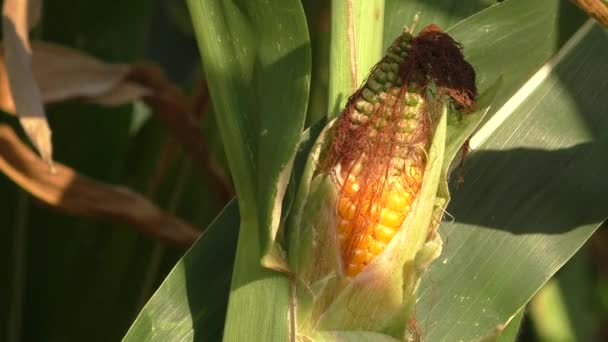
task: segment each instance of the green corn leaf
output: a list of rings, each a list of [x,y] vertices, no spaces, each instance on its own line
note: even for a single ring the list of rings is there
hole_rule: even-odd
[[[607,185],[601,178],[608,170],[608,164],[603,156],[608,152],[608,141],[605,133],[608,122],[600,113],[607,104],[603,94],[607,89],[596,70],[600,70],[608,53],[606,31],[589,23],[583,27],[560,55],[557,64],[548,64],[546,77],[534,87],[519,93],[522,100],[514,110],[500,112],[473,137],[473,142],[481,135],[487,135],[484,143],[470,155],[465,167],[464,184],[454,192],[448,212],[455,222],[443,224],[440,230],[446,244],[443,255],[432,266],[422,285],[421,299],[417,307],[417,318],[423,328],[425,338],[434,341],[475,340],[496,334],[530,299],[533,295],[582,245],[608,215],[601,199]],[[504,121],[496,127],[496,120],[503,116]]]
[[[308,97],[310,70],[310,48],[303,10],[299,1],[228,1],[190,0],[188,4],[191,12],[221,136],[240,202],[241,225],[234,269],[224,337],[228,341],[250,339],[252,331],[265,338],[284,340],[288,337],[287,307],[289,284],[287,276],[267,268],[285,269],[286,265],[281,250],[275,243],[281,216],[281,202],[288,183],[294,156],[304,123]]]
[[[140,341],[197,340],[208,341],[221,339],[229,292],[229,283],[232,272],[231,266],[234,261],[240,219],[237,204],[234,199],[219,215],[195,244],[176,265],[156,292],[147,303],[125,336],[123,341]]]

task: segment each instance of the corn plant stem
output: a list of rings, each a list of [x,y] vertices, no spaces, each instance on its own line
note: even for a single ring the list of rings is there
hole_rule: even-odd
[[[13,245],[12,290],[10,308],[7,326],[7,342],[13,342],[21,341],[23,310],[23,291],[25,283],[26,264],[27,224],[29,202],[26,192],[18,188],[16,198],[17,199],[15,220],[13,232],[14,232]]]
[[[237,326],[238,322],[244,322],[246,317],[248,327],[256,326],[256,336],[265,336],[267,341],[283,341],[288,340],[289,332],[289,327],[286,320],[288,316],[289,298],[289,279],[282,273],[265,268],[260,264],[258,256],[262,254],[259,244],[250,242],[258,238],[256,233],[257,223],[242,219],[236,252],[234,271],[231,284],[231,289],[223,341],[241,341],[252,334]],[[260,293],[266,293],[268,298],[273,300],[260,300],[258,297]],[[253,307],[260,314],[255,317],[249,316]]]
[[[384,0],[332,0],[331,17],[330,70],[328,105],[328,114],[329,118],[337,116],[349,97],[358,87],[374,64],[381,58],[382,50],[384,19]]]

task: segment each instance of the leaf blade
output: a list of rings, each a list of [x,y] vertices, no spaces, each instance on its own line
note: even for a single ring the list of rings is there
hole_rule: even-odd
[[[605,134],[593,134],[589,127],[608,127],[605,117],[592,115],[606,106],[606,100],[600,95],[606,86],[598,88],[600,79],[595,72],[608,52],[607,48],[595,49],[608,39],[605,32],[595,27],[556,67],[552,73],[493,134],[467,162],[464,187],[453,193],[452,205],[448,209],[456,221],[442,225],[442,235],[447,237],[445,252],[440,261],[432,265],[431,276],[424,281],[419,317],[427,328],[425,338],[441,341],[454,339],[474,340],[488,335],[523,307],[530,298],[580,247],[606,217],[608,213],[598,204],[570,207],[576,203],[595,203],[606,186],[599,175],[608,171],[608,163],[594,156],[603,155],[608,148]],[[491,193],[485,194],[482,189],[490,189]]]

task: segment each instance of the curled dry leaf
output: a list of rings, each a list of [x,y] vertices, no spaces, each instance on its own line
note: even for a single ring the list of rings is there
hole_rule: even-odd
[[[200,234],[198,229],[160,209],[144,197],[124,187],[100,183],[80,175],[72,169],[59,163],[55,164],[56,172],[52,173],[48,172],[48,166],[26,146],[19,139],[10,127],[1,124],[0,129],[0,170],[16,183],[38,199],[56,209],[72,214],[111,220],[131,225],[145,234],[179,246],[188,247],[195,241]]]
[[[77,50],[46,42],[32,42],[32,59],[33,75],[40,90],[43,103],[51,103],[73,98],[79,98],[96,103],[110,106],[123,104],[141,98],[150,106],[154,113],[168,128],[176,139],[201,167],[205,177],[210,177],[223,203],[227,203],[233,195],[229,181],[218,168],[212,159],[200,128],[200,120],[191,113],[202,108],[193,109],[189,98],[174,84],[169,80],[157,65],[150,63],[140,63],[132,65],[117,63],[112,64],[103,62]],[[10,113],[17,112],[11,94],[10,78],[7,71],[5,57],[8,51],[0,50],[0,109]],[[40,122],[25,122],[24,126],[37,124]],[[205,105],[208,101],[202,101]]]
[[[99,60],[78,50],[61,46],[56,44],[41,42],[32,42],[32,59],[33,75],[40,89],[43,103],[51,103],[73,98],[81,98],[104,105],[117,105],[127,103],[151,93],[149,89],[135,82],[125,79],[132,69],[128,64],[116,63],[106,63]],[[5,56],[7,51],[0,51],[0,90],[4,95],[9,87]],[[0,99],[0,108],[10,113],[15,113],[15,107],[10,96],[2,95]]]
[[[28,33],[30,22],[35,20],[35,16],[30,17],[27,0],[5,0],[3,7],[3,17],[2,21],[3,35],[4,58],[9,87],[2,87],[2,99],[11,98],[14,102],[13,107],[21,119],[21,122],[26,133],[43,158],[49,163],[52,161],[51,131],[48,125],[43,107],[41,94],[33,75],[31,60],[32,53],[29,42]]]

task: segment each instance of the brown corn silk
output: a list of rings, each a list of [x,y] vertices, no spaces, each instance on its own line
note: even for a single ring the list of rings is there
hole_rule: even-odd
[[[428,25],[416,38],[406,31],[394,41],[384,58],[374,67],[361,88],[350,97],[335,126],[331,143],[321,156],[320,171],[331,173],[340,191],[336,205],[338,233],[344,271],[348,277],[354,277],[379,254],[383,251],[401,227],[412,207],[421,187],[427,163],[428,150],[438,116],[443,106],[449,106],[464,113],[471,110],[476,98],[475,74],[471,65],[465,61],[460,45],[435,25]]]

